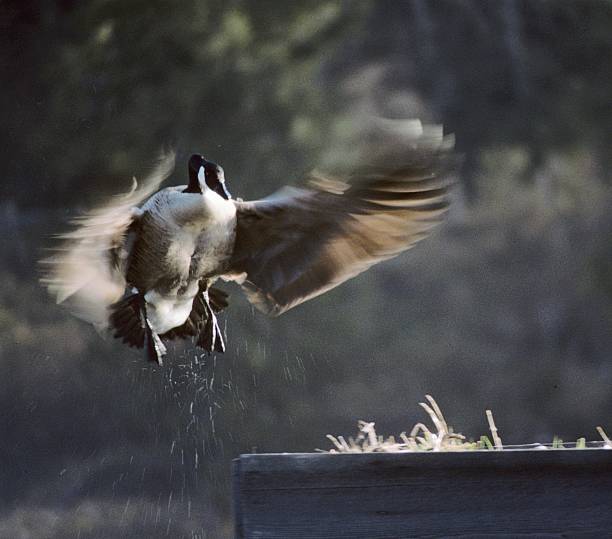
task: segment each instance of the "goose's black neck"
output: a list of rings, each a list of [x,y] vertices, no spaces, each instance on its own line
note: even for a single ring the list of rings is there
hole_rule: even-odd
[[[189,182],[187,188],[182,192],[187,193],[195,193],[202,194],[202,189],[198,175],[201,167],[203,167],[206,161],[202,156],[193,154],[188,163]]]

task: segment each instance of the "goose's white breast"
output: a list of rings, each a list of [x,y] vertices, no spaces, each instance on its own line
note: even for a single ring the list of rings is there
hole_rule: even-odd
[[[166,256],[170,267],[175,267],[179,273],[176,289],[162,291],[152,290],[146,293],[147,313],[151,326],[157,333],[162,334],[183,324],[191,312],[193,300],[198,291],[198,282],[200,278],[214,274],[221,264],[230,256],[234,245],[236,222],[236,211],[234,203],[221,197],[212,191],[206,190],[204,194],[182,193],[183,187],[165,189],[165,196],[143,207],[165,221],[165,228],[172,237]]]

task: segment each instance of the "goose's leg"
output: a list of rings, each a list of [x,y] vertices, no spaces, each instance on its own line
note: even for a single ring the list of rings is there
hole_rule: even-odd
[[[152,329],[147,316],[146,307],[146,302],[144,298],[144,295],[139,292],[140,306],[140,315],[141,325],[144,331],[144,345],[146,356],[149,361],[154,361],[161,365],[163,364],[163,358],[167,352],[166,348],[158,334]]]
[[[144,348],[147,358],[152,361],[162,364],[163,357],[166,353],[166,349],[160,337],[152,328],[147,315],[146,301],[143,293],[134,287],[130,287],[126,291],[124,297],[109,307],[109,325],[115,337],[120,339],[131,347]]]
[[[225,345],[222,333],[214,310],[211,305],[208,290],[204,290],[202,293],[202,297],[207,311],[207,319],[203,329],[198,336],[197,345],[210,352],[214,351],[222,353],[225,352]]]

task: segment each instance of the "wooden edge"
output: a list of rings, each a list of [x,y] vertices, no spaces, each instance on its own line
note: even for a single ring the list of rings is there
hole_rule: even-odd
[[[302,468],[307,469],[313,466],[340,469],[358,464],[362,465],[374,462],[379,463],[415,465],[421,468],[429,466],[438,468],[445,465],[451,466],[498,466],[537,463],[551,463],[556,465],[585,464],[591,463],[598,464],[612,463],[612,451],[604,448],[585,448],[581,449],[552,449],[540,450],[536,449],[488,450],[433,452],[354,453],[272,453],[242,454],[232,462],[243,474],[263,467],[272,471],[289,467],[296,469]]]
[[[239,538],[244,537],[244,531],[243,522],[241,517],[242,513],[242,506],[240,482],[241,472],[241,458],[237,458],[232,460],[232,508],[234,516],[234,537]]]
[[[244,454],[233,460],[234,509],[236,538],[261,537],[256,534],[274,525],[275,520],[287,527],[287,518],[307,514],[310,509],[307,503],[297,508],[291,505],[293,498],[303,503],[311,497],[332,501],[343,492],[352,496],[364,492],[362,501],[372,519],[371,524],[381,523],[381,529],[395,533],[410,522],[395,522],[403,513],[388,513],[395,516],[386,518],[374,510],[392,501],[381,502],[376,497],[382,488],[401,496],[427,483],[429,489],[428,496],[445,494],[449,486],[462,492],[479,480],[499,488],[503,496],[520,496],[522,491],[517,486],[515,477],[525,481],[531,478],[548,493],[554,493],[550,518],[560,518],[559,499],[570,500],[578,493],[582,500],[593,499],[593,503],[581,508],[580,518],[586,518],[595,506],[598,515],[611,499],[612,451],[600,448],[535,450],[531,449],[448,452],[363,453],[351,454],[312,453]],[[342,535],[329,518],[320,526],[331,526],[338,537],[363,537],[354,530]],[[600,515],[591,526],[598,530],[609,524],[608,517]],[[461,521],[461,510],[453,506],[459,522],[466,524],[461,529],[473,532],[472,524]],[[295,523],[296,537],[306,537],[302,524]],[[472,502],[482,495],[478,492],[467,492]],[[536,511],[545,511],[543,498],[538,500]],[[283,537],[289,528],[279,528],[279,533],[270,537]],[[420,502],[411,498],[407,506],[415,508]],[[320,537],[325,537],[326,530],[317,528]],[[526,510],[523,503],[519,512],[523,517]],[[512,519],[502,521],[509,526]],[[489,498],[496,500],[494,493]]]

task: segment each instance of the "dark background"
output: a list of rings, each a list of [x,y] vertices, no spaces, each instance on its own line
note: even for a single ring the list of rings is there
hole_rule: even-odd
[[[612,429],[612,199],[610,191],[612,151],[612,1],[529,0],[292,1],[149,0],[7,1],[0,2],[0,155],[3,166],[0,188],[0,538],[131,537],[222,538],[231,535],[229,461],[243,451],[304,451],[330,447],[325,434],[354,434],[357,418],[375,421],[380,432],[398,434],[423,418],[415,404],[428,392],[436,397],[453,426],[474,438],[486,432],[485,409],[491,407],[505,443],[597,438],[596,424]],[[272,321],[253,311],[236,288],[227,314],[228,354],[207,359],[188,345],[172,348],[166,367],[154,367],[116,342],[107,342],[48,298],[37,282],[37,261],[68,218],[130,185],[132,176],[145,174],[162,147],[176,147],[179,165],[169,183],[185,183],[185,158],[195,150],[223,164],[232,194],[246,198],[264,196],[285,183],[294,183],[314,167],[324,168],[345,158],[360,117],[371,111],[444,124],[464,158],[449,222],[413,250]]]

